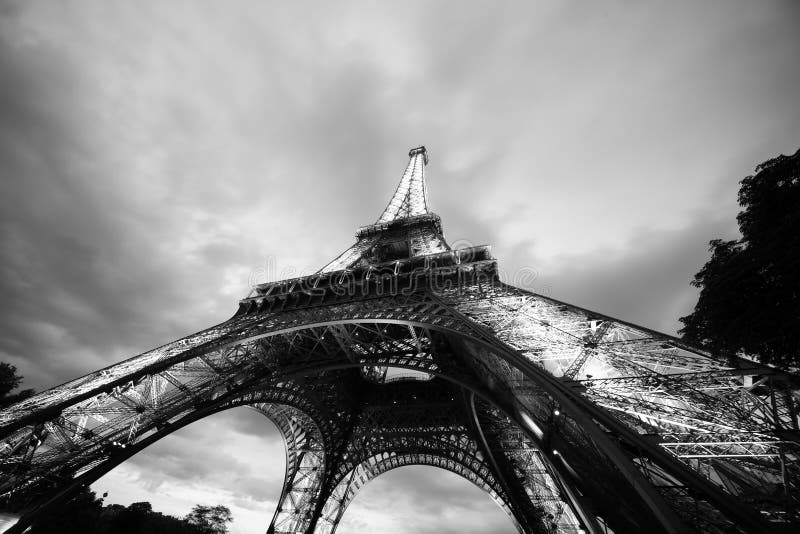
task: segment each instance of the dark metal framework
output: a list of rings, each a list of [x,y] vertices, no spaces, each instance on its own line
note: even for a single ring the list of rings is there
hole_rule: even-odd
[[[269,533],[332,533],[358,490],[371,479],[391,469],[412,464],[432,465],[457,473],[489,493],[522,532],[767,532],[798,528],[798,381],[795,377],[747,360],[723,361],[672,337],[501,283],[488,246],[454,250],[445,242],[439,217],[428,211],[424,177],[427,154],[423,146],[410,152],[410,161],[396,192],[376,224],[359,229],[356,243],[315,275],[257,286],[230,320],[32,397],[0,412],[0,496],[4,507],[22,513],[12,532],[22,532],[42,510],[69,497],[139,451],[182,426],[234,406],[249,405],[273,421],[286,439],[286,478]]]

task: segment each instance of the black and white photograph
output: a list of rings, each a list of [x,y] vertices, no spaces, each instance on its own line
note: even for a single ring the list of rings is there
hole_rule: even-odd
[[[800,532],[800,2],[793,0],[276,1],[272,0],[0,0],[0,534],[751,534]]]

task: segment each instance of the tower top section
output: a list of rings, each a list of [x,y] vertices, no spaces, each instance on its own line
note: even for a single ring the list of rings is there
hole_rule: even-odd
[[[402,178],[390,202],[376,222],[376,224],[387,223],[399,219],[428,214],[427,191],[425,180],[425,167],[428,162],[428,156],[425,146],[420,146],[409,151],[409,161]]]
[[[370,269],[388,265],[394,270],[399,269],[399,265],[412,259],[452,251],[443,235],[440,217],[429,211],[425,178],[425,167],[428,162],[427,150],[423,145],[409,150],[409,161],[399,184],[388,205],[375,223],[359,228],[356,233],[357,242],[338,257],[321,269],[319,273],[364,268]]]
[[[414,156],[418,154],[422,154],[424,159],[424,164],[427,165],[428,163],[428,158],[427,151],[424,145],[416,148],[412,148],[409,152],[409,158],[413,158]]]

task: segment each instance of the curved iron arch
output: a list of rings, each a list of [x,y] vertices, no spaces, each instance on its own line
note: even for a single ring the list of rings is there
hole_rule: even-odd
[[[247,390],[237,392],[233,398],[218,398],[213,403],[194,410],[151,435],[119,451],[101,464],[93,467],[73,480],[69,487],[40,505],[37,510],[45,509],[67,499],[81,487],[87,486],[139,452],[183,427],[201,420],[209,416],[235,407],[244,406],[255,407],[272,421],[281,432],[285,439],[289,434],[284,423],[273,414],[268,407],[290,407],[297,413],[303,414],[320,432],[313,416],[309,416],[307,412],[313,412],[313,407],[303,403],[304,397],[295,397],[292,389],[273,388],[267,391],[261,386],[253,386]],[[482,475],[474,470],[466,463],[460,462],[464,470],[451,470],[487,491],[495,501],[499,495],[501,490],[498,483],[491,485],[486,481],[486,474]],[[434,374],[470,390],[476,388],[475,384],[470,384],[436,370],[430,370]],[[318,373],[337,369],[361,367],[357,362],[344,365],[328,365],[313,369]],[[23,517],[16,527],[23,527],[30,523],[31,517]],[[501,507],[510,514],[514,523],[518,524],[510,511],[507,503],[501,501]],[[484,484],[477,483],[464,473],[474,473]],[[486,402],[492,402],[487,391],[476,391],[477,395],[486,396]],[[398,368],[417,369],[419,367],[400,364]],[[282,498],[289,489],[285,480],[282,492]],[[453,458],[439,457],[446,461],[454,462]],[[418,465],[430,465],[425,461],[420,461]],[[276,510],[274,520],[280,514],[280,510]],[[287,381],[291,377],[281,377]],[[410,460],[403,465],[411,465]],[[407,458],[413,457],[408,453]]]
[[[443,322],[435,323],[397,316],[391,318],[371,317],[345,318],[324,321],[304,322],[272,331],[256,333],[263,325],[247,323],[239,331],[242,337],[230,337],[192,348],[114,380],[104,381],[95,388],[78,397],[78,401],[108,390],[110,386],[146,376],[153,376],[180,364],[229,347],[234,347],[266,338],[275,338],[297,332],[342,325],[387,324],[423,328],[464,339],[483,347],[496,355],[498,359],[510,363],[516,368],[521,370],[526,379],[536,384],[549,398],[550,403],[569,409],[576,424],[572,431],[588,434],[590,439],[617,468],[628,482],[639,490],[650,509],[665,524],[675,524],[672,511],[664,505],[662,499],[643,478],[631,461],[616,447],[590,417],[573,407],[579,399],[557,383],[554,378],[547,375],[510,349],[482,334],[478,328],[467,328],[451,318]],[[542,423],[542,415],[529,411],[527,415]],[[399,367],[419,369],[418,365],[395,363]],[[298,374],[312,370],[307,368],[296,370]],[[341,368],[353,366],[344,363]],[[515,419],[519,419],[519,414],[513,414]],[[436,372],[428,368],[425,372]],[[48,411],[41,410],[43,416]]]
[[[316,440],[322,440],[318,425],[306,411],[309,407],[288,398],[289,395],[278,395],[271,397],[262,391],[258,395],[246,394],[236,399],[226,399],[218,403],[200,408],[130,446],[118,450],[104,462],[92,467],[73,479],[70,484],[51,495],[32,510],[22,515],[16,524],[7,533],[22,532],[29,527],[37,513],[62,503],[70,498],[83,487],[87,487],[115,468],[150,446],[184,427],[221,412],[240,407],[250,407],[258,411],[274,424],[281,434],[285,442],[292,442],[287,423],[275,409],[289,408],[293,415],[298,415],[313,433],[317,434]],[[282,492],[286,492],[285,481]],[[287,468],[290,460],[287,456]]]
[[[487,493],[492,500],[507,514],[512,523],[519,532],[524,532],[522,528],[508,505],[498,492],[497,485],[490,482],[490,477],[484,476],[472,469],[466,464],[441,455],[421,453],[384,453],[376,456],[377,460],[367,471],[368,478],[364,479],[358,477],[358,471],[354,469],[351,474],[353,481],[358,483],[355,488],[347,487],[344,492],[344,499],[338,506],[328,510],[323,510],[323,516],[322,520],[332,527],[330,531],[321,530],[321,532],[330,534],[334,531],[349,506],[353,501],[360,490],[373,480],[386,473],[398,468],[418,465],[438,468],[455,474]],[[360,467],[368,461],[364,461],[357,467]]]

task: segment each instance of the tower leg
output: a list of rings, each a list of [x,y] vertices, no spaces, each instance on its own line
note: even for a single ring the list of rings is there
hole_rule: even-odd
[[[289,406],[266,404],[258,404],[253,407],[263,413],[273,421],[283,434],[286,448],[286,474],[280,498],[275,512],[266,534],[299,534],[309,532],[312,522],[313,512],[317,507],[324,478],[326,455],[320,432],[313,420],[301,411]]]

